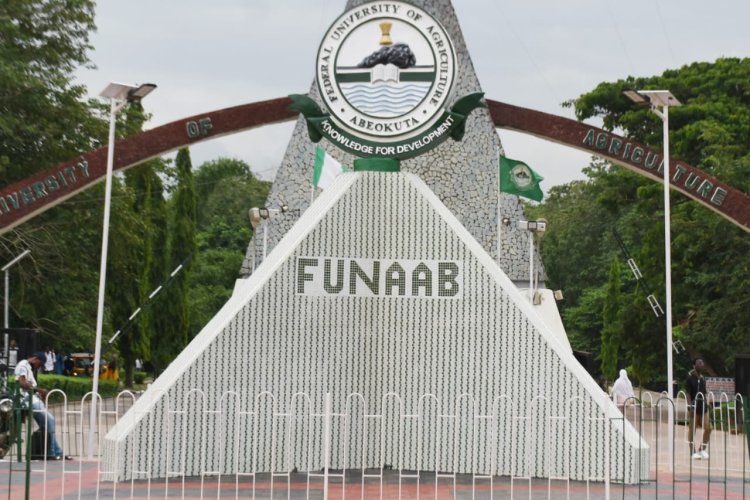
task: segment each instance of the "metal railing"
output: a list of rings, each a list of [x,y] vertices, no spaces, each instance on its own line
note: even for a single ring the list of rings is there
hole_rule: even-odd
[[[137,478],[122,482],[106,481],[113,473],[98,456],[105,435],[140,396],[126,391],[116,398],[99,400],[95,447],[98,459],[86,461],[90,393],[80,401],[68,401],[64,394],[49,394],[47,407],[57,421],[57,439],[73,461],[31,460],[28,443],[33,419],[13,423],[14,444],[0,464],[0,497],[7,488],[8,498],[135,498],[208,496],[268,498],[302,496],[309,498],[433,498],[444,495],[462,498],[504,498],[509,495],[590,498],[672,497],[681,498],[742,498],[750,495],[750,458],[743,423],[742,396],[708,397],[712,428],[707,459],[693,459],[688,434],[692,410],[682,392],[672,402],[665,396],[648,394],[627,401],[616,423],[629,421],[650,447],[649,464],[641,464],[645,472],[636,484],[627,484],[612,476],[575,480],[569,479],[565,458],[546,457],[545,477],[539,477],[525,466],[513,468],[508,474],[498,474],[497,458],[508,451],[526,457],[519,463],[528,464],[533,441],[560,437],[555,431],[568,425],[567,415],[550,415],[531,423],[532,415],[516,415],[512,417],[540,434],[527,435],[522,443],[514,436],[492,436],[492,443],[479,442],[477,428],[496,426],[497,410],[484,414],[461,410],[477,406],[472,396],[466,394],[440,408],[433,418],[446,424],[435,429],[451,428],[454,435],[444,436],[417,431],[418,439],[412,443],[403,429],[426,429],[425,415],[420,412],[407,413],[398,394],[385,395],[393,404],[382,405],[379,413],[353,411],[355,404],[367,409],[367,403],[359,393],[350,396],[340,412],[333,411],[329,394],[317,411],[308,395],[298,394],[285,406],[266,392],[255,397],[256,405],[245,420],[253,429],[238,429],[243,421],[234,422],[233,432],[254,437],[253,443],[237,441],[240,447],[248,447],[256,458],[269,453],[267,463],[277,464],[270,470],[257,466],[231,472],[207,469],[191,476],[180,470],[170,470],[167,478],[153,478],[145,471]],[[406,470],[389,466],[384,451],[387,442],[393,442],[401,456],[458,439],[459,433],[470,433],[470,447],[462,451],[455,445],[434,452],[431,465]],[[174,418],[200,418],[196,411],[221,419],[221,408],[192,407],[172,410]],[[322,441],[296,432],[294,421],[306,421],[310,426],[322,429]],[[676,425],[673,443],[667,442],[667,410],[674,403]],[[363,434],[374,438],[353,442],[348,432],[353,424],[373,430]],[[398,436],[383,435],[385,419],[398,419]],[[351,469],[332,462],[331,457],[343,454],[342,464],[349,464],[354,456],[362,465]],[[222,447],[223,443],[200,443],[204,436],[194,436],[195,445]],[[299,456],[305,457],[304,467],[294,466]],[[271,425],[259,425],[263,412]],[[192,439],[183,440],[179,453],[192,452],[182,445]],[[669,446],[673,449],[674,463],[669,463]],[[700,427],[694,433],[696,441],[702,436]],[[378,466],[372,466],[367,457],[373,457]],[[16,400],[13,411],[22,411]],[[436,401],[431,394],[422,399]],[[577,436],[579,443],[588,436]]]

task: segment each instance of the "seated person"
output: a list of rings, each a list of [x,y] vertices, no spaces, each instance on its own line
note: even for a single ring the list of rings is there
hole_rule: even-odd
[[[46,397],[47,391],[38,387],[34,372],[44,366],[46,360],[46,356],[43,352],[38,352],[33,354],[25,360],[18,362],[15,369],[15,374],[23,395],[22,408],[28,409],[29,400],[31,396],[31,402],[33,413],[33,417],[40,429],[45,429],[48,436],[48,444],[51,455],[55,460],[72,459],[68,456],[63,457],[63,451],[57,441],[55,431],[55,419],[47,410],[41,398]],[[32,389],[36,390],[32,397],[28,392]]]

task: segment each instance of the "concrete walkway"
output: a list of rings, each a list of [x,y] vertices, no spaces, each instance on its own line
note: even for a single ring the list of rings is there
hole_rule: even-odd
[[[136,481],[114,484],[110,482],[97,482],[99,462],[52,463],[33,462],[30,478],[30,499],[83,498],[278,498],[324,498],[324,486],[322,478],[308,478],[306,474],[294,473],[286,477],[272,477],[268,474],[259,474],[254,478],[246,476],[196,477],[164,479],[152,481]],[[328,488],[330,498],[484,498],[506,498],[517,495],[523,498],[569,498],[574,499],[607,498],[607,486],[603,483],[515,479],[503,477],[473,481],[470,475],[459,475],[454,478],[440,478],[436,481],[434,473],[421,473],[419,482],[414,478],[399,480],[399,471],[384,471],[383,479],[363,478],[359,472],[349,472],[346,477],[346,486],[340,479],[331,479]],[[660,474],[651,481],[633,486],[613,483],[609,485],[609,497],[614,498],[710,498],[745,499],[750,495],[750,477],[744,483],[741,478],[710,478],[703,474],[696,473],[688,477],[672,477],[668,474]],[[25,475],[23,464],[0,462],[0,495],[13,499],[24,499]]]

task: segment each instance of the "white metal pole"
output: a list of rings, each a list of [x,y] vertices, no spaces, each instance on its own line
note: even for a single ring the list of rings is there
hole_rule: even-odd
[[[7,362],[9,351],[9,335],[7,331],[9,327],[9,269],[32,252],[28,248],[22,252],[22,253],[18,255],[8,263],[0,269],[4,272],[4,283],[5,287],[4,298],[4,327],[6,331],[4,335],[4,356]]]
[[[4,294],[4,327],[5,331],[4,336],[4,357],[7,362],[9,351],[9,336],[8,332],[9,324],[9,271],[7,268],[4,273],[4,283],[5,287]]]
[[[498,186],[496,202],[497,204],[497,263],[500,267],[501,245],[501,238],[502,230],[501,232],[502,222],[501,212],[502,194],[501,178],[500,167],[500,150],[498,147],[496,156],[497,162],[496,161],[498,176],[498,181],[497,186]]]
[[[92,399],[91,406],[88,451],[88,459],[93,460],[95,428],[98,424],[96,415],[97,407],[99,376],[103,320],[106,278],[106,273],[108,249],[108,241],[110,214],[113,164],[114,154],[115,128],[116,114],[119,108],[117,99],[111,98],[111,105],[110,116],[105,189],[105,200],[103,220],[102,247],[101,253],[98,303],[96,329],[95,354],[94,358]]]
[[[324,482],[324,496],[323,498],[327,500],[329,497],[329,473],[331,449],[330,443],[331,439],[331,425],[332,403],[332,396],[330,392],[325,393],[324,426],[324,464],[323,462],[324,472],[323,476]]]
[[[533,231],[526,231],[529,236],[529,300],[533,305],[533,258],[534,254],[533,241]]]
[[[251,264],[251,273],[254,273],[256,268],[256,261],[257,245],[254,241],[253,244],[253,250]]]
[[[501,229],[502,225],[501,208],[500,192],[498,192],[497,209],[497,263],[500,267],[501,245],[501,237],[502,233]]]
[[[667,379],[667,391],[669,399],[668,420],[669,466],[671,471],[674,466],[673,448],[674,428],[674,415],[672,385],[673,381],[672,336],[672,310],[671,287],[671,218],[670,195],[670,162],[669,139],[669,105],[664,105],[663,110],[663,118],[664,169],[663,176],[664,204],[664,228],[665,250],[665,279],[666,301]]]
[[[9,328],[9,270],[6,269],[4,275],[5,294],[4,307],[4,328],[7,329]]]
[[[263,243],[263,261],[265,260],[267,251],[267,232],[268,220],[266,220],[264,224]],[[270,220],[270,215],[269,218]]]
[[[611,436],[613,424],[613,421],[610,417],[610,411],[605,409],[604,414],[604,421],[605,425],[604,434],[604,471],[605,493],[605,499],[609,500],[611,493],[610,487],[611,479]],[[604,400],[604,409],[610,406],[608,402],[609,397],[606,392],[602,392],[602,396]]]

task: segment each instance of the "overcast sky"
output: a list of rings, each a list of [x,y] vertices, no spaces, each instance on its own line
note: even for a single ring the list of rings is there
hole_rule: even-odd
[[[488,98],[572,118],[572,112],[560,104],[594,88],[598,83],[632,76],[650,76],[696,61],[713,61],[720,57],[747,57],[750,53],[750,0],[630,0],[454,0],[454,6],[480,82]],[[98,30],[92,38],[94,70],[81,70],[78,75],[94,97],[111,81],[158,84],[158,89],[144,101],[144,107],[154,115],[147,129],[179,119],[231,106],[308,91],[314,77],[314,60],[322,35],[346,6],[346,0],[99,0],[96,15]],[[207,142],[190,148],[194,166],[220,156],[244,159],[261,178],[272,180],[291,135],[292,121]],[[507,156],[525,161],[546,178],[543,189],[584,176],[580,170],[590,162],[587,154],[525,135],[498,130]]]

